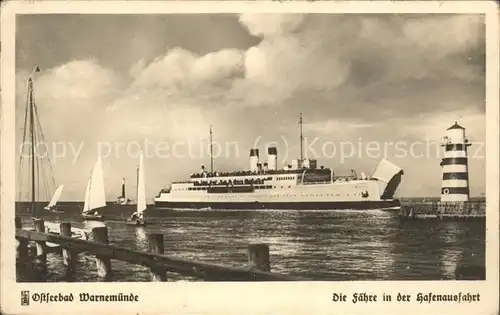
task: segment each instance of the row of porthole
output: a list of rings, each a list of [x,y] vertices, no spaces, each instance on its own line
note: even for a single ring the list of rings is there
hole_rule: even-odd
[[[303,197],[316,196],[335,196],[339,197],[341,195],[339,194],[312,194],[308,195],[300,195]],[[282,195],[269,195],[272,197],[295,197],[298,195],[289,195],[286,194]],[[224,196],[219,196],[219,198],[232,198],[235,196],[233,195],[222,195]],[[359,194],[355,194],[352,196],[361,195]],[[348,193],[346,196],[350,196]]]
[[[303,194],[301,195],[302,197],[317,196],[315,197],[324,196],[334,196],[338,197],[342,195],[338,194]],[[270,196],[273,197],[279,197],[283,196],[288,197],[294,197],[298,196],[296,194],[292,195],[286,195],[288,194],[282,195],[274,194]],[[230,194],[230,195],[219,196],[219,198],[233,198],[234,194]],[[361,195],[356,193],[352,195],[354,196]],[[345,196],[350,196],[350,194],[346,194]]]
[[[302,196],[340,196],[340,194],[308,194],[302,194]],[[191,190],[194,188],[175,188],[174,191],[184,191]],[[354,193],[353,196],[362,195],[359,193]],[[297,196],[295,195],[283,195],[286,196]],[[272,195],[273,197],[276,196],[282,196],[280,195]],[[201,188],[201,190],[206,190],[206,188]],[[446,191],[444,193],[446,194],[450,192],[448,191],[447,193]],[[346,196],[350,196],[350,194],[346,194]],[[288,186],[288,188],[291,188],[291,186]],[[276,188],[276,186],[273,187]],[[283,186],[280,187],[283,188]],[[197,188],[196,190],[198,190]]]

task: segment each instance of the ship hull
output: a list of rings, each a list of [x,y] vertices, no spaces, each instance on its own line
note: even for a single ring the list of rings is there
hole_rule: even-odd
[[[256,210],[336,210],[369,210],[376,209],[399,210],[400,204],[399,200],[380,200],[376,201],[332,201],[310,202],[200,202],[156,201],[155,204],[156,208],[181,209],[218,209],[222,210],[231,209]]]
[[[145,226],[146,224],[145,220],[141,220],[137,219],[131,220],[130,219],[126,221],[126,225],[135,226]]]
[[[104,219],[102,215],[90,215],[82,214],[82,218],[83,220],[92,221],[104,221]]]

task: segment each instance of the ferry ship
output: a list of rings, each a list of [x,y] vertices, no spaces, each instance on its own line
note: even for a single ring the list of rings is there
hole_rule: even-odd
[[[203,165],[200,172],[193,173],[187,181],[174,181],[170,187],[161,190],[154,200],[155,206],[159,208],[182,209],[263,209],[328,210],[340,209],[365,210],[371,209],[394,210],[400,209],[400,202],[394,196],[403,175],[403,170],[399,167],[386,159],[382,159],[371,176],[367,176],[361,172],[359,177],[353,169],[349,176],[338,176],[331,168],[317,167],[317,160],[302,158],[302,114],[300,120],[301,158],[292,161],[292,165],[285,165],[282,169],[278,169],[278,152],[277,147],[267,147],[267,162],[262,163],[259,158],[259,149],[255,148],[250,149],[249,169],[244,171],[224,172],[217,172],[213,170],[213,159],[211,153],[211,166],[208,172]],[[212,141],[212,132],[210,128],[210,141]]]

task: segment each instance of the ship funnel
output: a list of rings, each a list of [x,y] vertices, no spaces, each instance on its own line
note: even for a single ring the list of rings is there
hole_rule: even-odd
[[[251,149],[250,152],[250,171],[252,171],[253,172],[258,170],[259,152],[259,150],[257,149]]]
[[[277,170],[277,148],[275,147],[269,147],[268,150],[268,169],[271,170]]]

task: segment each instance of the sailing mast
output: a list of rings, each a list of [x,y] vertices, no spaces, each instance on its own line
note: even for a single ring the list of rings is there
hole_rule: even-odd
[[[32,198],[31,203],[32,213],[32,217],[37,218],[36,203],[35,180],[36,180],[35,176],[35,128],[34,113],[34,109],[35,103],[34,105],[33,86],[33,76],[35,72],[40,72],[38,65],[33,71],[30,76],[28,80],[28,96],[30,119],[29,125],[30,129],[31,149],[30,155],[31,169],[31,190]]]
[[[212,127],[210,124],[210,173],[213,173],[213,152],[212,135]]]
[[[302,113],[300,113],[300,118],[299,122],[300,128],[300,164],[302,168],[303,160],[303,138],[304,140],[303,133],[303,124]]]

